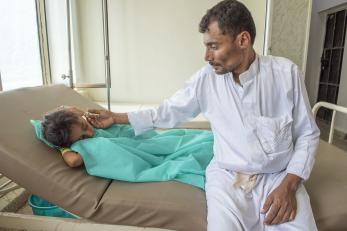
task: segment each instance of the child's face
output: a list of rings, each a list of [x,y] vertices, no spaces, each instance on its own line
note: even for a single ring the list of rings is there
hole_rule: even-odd
[[[88,122],[84,116],[79,116],[79,118],[78,123],[74,124],[70,127],[70,141],[73,143],[79,140],[93,137],[94,133],[94,129],[92,125]]]

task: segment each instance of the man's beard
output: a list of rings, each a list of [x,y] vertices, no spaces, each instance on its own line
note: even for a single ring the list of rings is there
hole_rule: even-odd
[[[216,63],[210,61],[209,63],[214,69],[216,73],[216,74],[223,75],[221,74],[225,74],[229,72],[231,72],[222,66]]]

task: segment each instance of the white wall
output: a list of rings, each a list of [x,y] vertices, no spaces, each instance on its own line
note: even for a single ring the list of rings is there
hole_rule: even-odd
[[[267,0],[256,0],[258,1],[250,0],[239,0],[244,3],[250,11],[254,19],[256,28],[256,33],[257,33],[255,42],[254,47],[255,51],[259,54],[263,54],[265,35],[266,20],[267,8],[266,10],[267,4]]]
[[[79,83],[105,83],[104,64],[103,30],[102,11],[102,0],[70,0],[72,4],[71,9],[71,18],[73,26],[73,67],[75,80]]]
[[[108,1],[110,44],[111,78],[112,86],[110,99],[114,102],[158,103],[171,95],[177,90],[182,87],[185,81],[196,71],[204,65],[203,55],[204,51],[202,36],[198,31],[198,25],[206,10],[216,4],[219,0],[174,0],[148,0],[144,1],[132,0]],[[90,83],[104,82],[104,74],[101,7],[101,0],[74,0],[73,9],[75,56],[75,75],[78,82]],[[245,5],[248,6],[254,17],[257,29],[257,35],[255,43],[255,48],[258,53],[262,53],[263,48],[266,6],[266,0],[256,1],[244,0]],[[89,90],[89,94],[95,101],[106,101],[106,89]]]
[[[323,45],[325,33],[326,16],[328,12],[336,9],[343,8],[346,3],[347,5],[347,0],[314,0],[312,6],[311,22],[309,43],[308,52],[308,57],[306,71],[306,80],[305,78],[308,93],[310,101],[312,106],[316,103],[319,85],[320,75],[320,61],[323,49]],[[338,98],[338,104],[347,107],[347,62],[346,49],[344,53],[341,75],[340,86]],[[341,131],[347,134],[347,116],[341,115],[338,112],[336,123],[336,129]],[[347,44],[345,40],[345,50]]]

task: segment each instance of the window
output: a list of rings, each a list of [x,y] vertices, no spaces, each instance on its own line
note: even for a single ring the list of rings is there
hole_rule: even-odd
[[[42,76],[39,41],[38,37],[37,20],[35,0],[13,0],[9,1],[1,0],[0,5],[1,12],[0,19],[0,29],[1,33],[0,40],[0,71],[3,90],[8,90],[23,87],[43,85]]]

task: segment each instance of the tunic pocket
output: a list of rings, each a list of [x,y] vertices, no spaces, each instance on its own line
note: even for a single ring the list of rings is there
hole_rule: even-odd
[[[255,133],[263,150],[267,154],[275,154],[279,152],[282,152],[291,148],[292,144],[292,125],[293,121],[291,117],[287,115],[279,117],[265,117],[263,116],[255,118]]]

